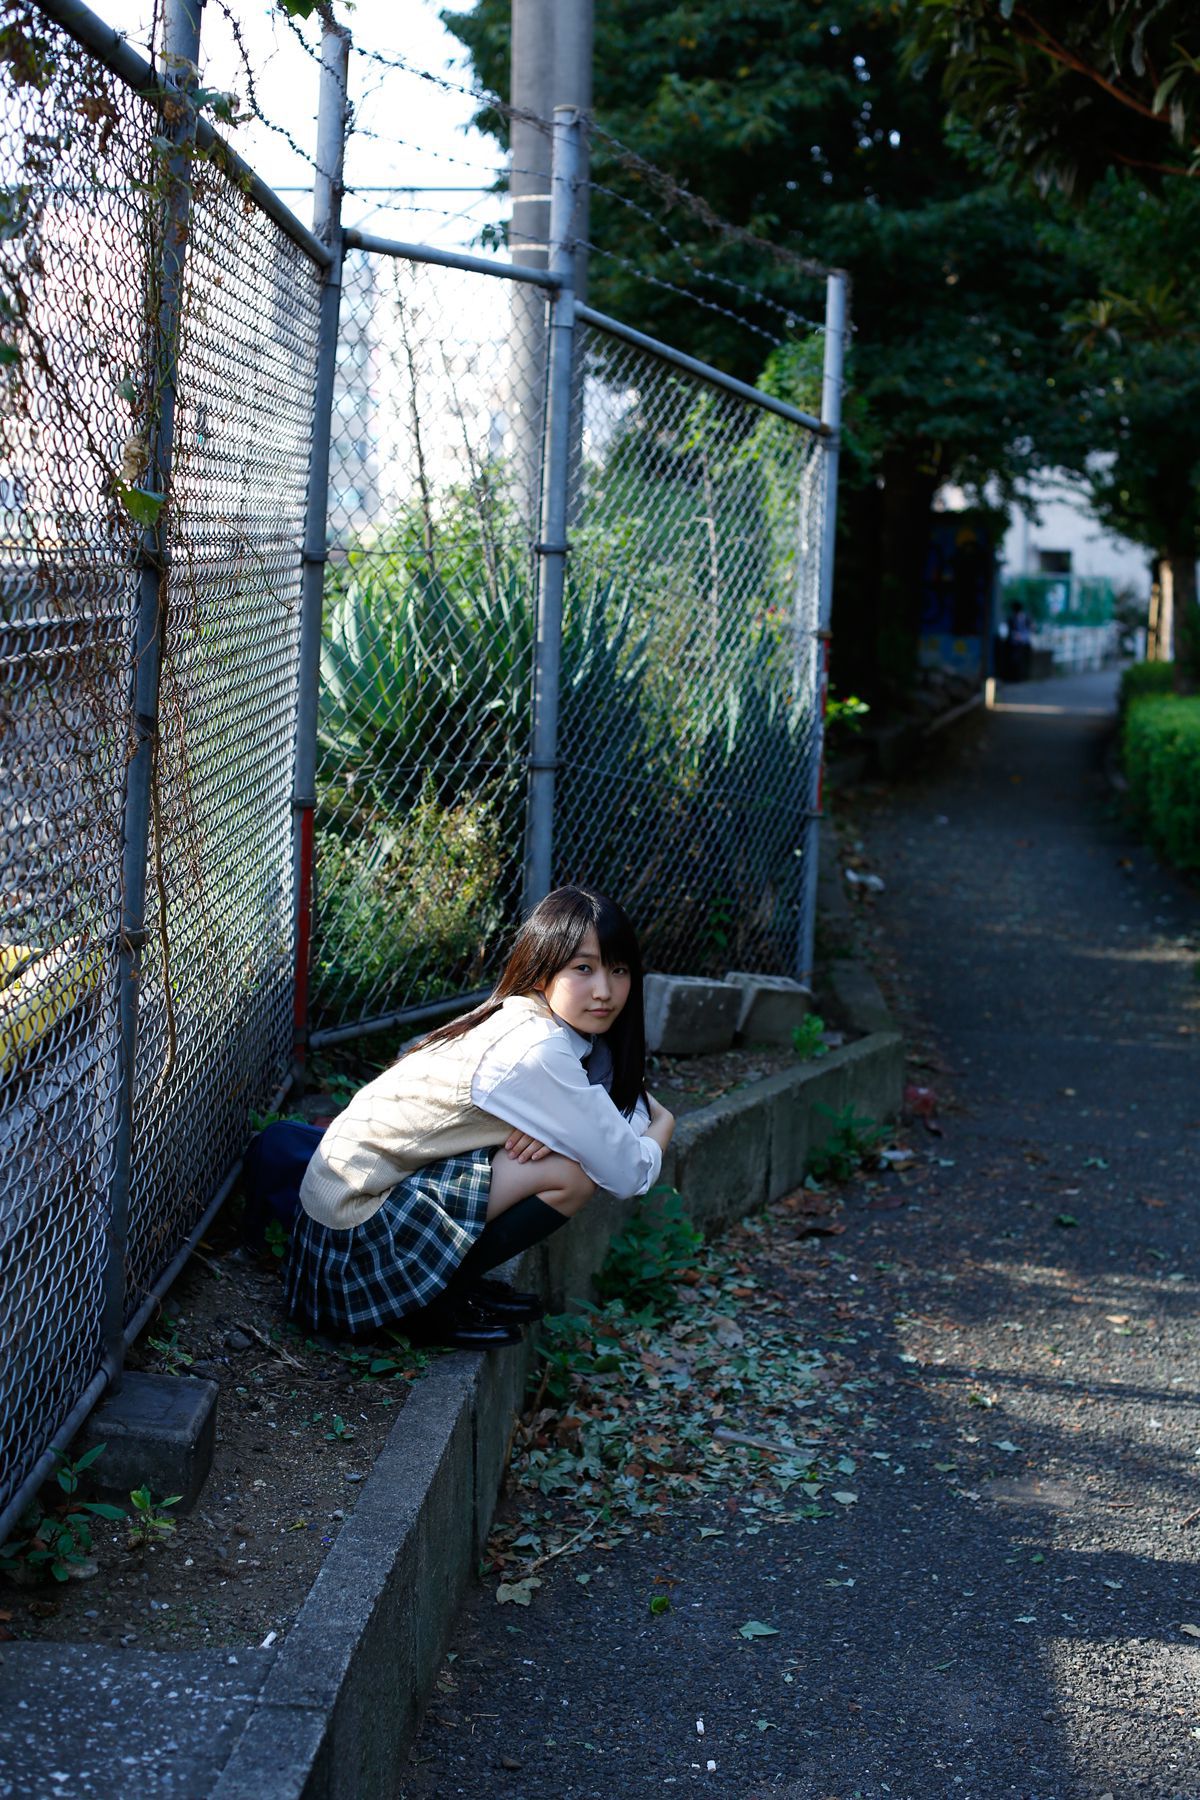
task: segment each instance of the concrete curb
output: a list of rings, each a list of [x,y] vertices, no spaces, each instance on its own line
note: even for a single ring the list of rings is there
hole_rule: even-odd
[[[128,1667],[164,1698],[159,1712],[140,1721],[148,1752],[156,1733],[171,1754],[137,1756],[137,1787],[147,1800],[390,1800],[397,1790],[397,1773],[438,1668],[460,1601],[487,1535],[505,1469],[509,1438],[534,1353],[529,1346],[486,1356],[458,1353],[439,1358],[413,1391],[287,1637],[276,1651],[132,1655]],[[867,971],[845,963],[835,982],[847,1022],[869,1034],[813,1064],[799,1065],[682,1118],[662,1178],[683,1190],[693,1217],[706,1226],[723,1225],[798,1185],[810,1149],[829,1129],[821,1107],[884,1118],[899,1111],[903,1088],[903,1044]],[[130,1769],[117,1757],[65,1787],[49,1771],[71,1769],[96,1737],[89,1711],[102,1661],[112,1687],[123,1685],[111,1652],[39,1645],[7,1645],[0,1666],[0,1709],[26,1708],[35,1688],[52,1730],[0,1736],[0,1797],[124,1800]],[[637,1203],[602,1197],[532,1257],[553,1306],[587,1295],[611,1236],[625,1224]],[[221,1761],[212,1721],[217,1700],[219,1708]]]

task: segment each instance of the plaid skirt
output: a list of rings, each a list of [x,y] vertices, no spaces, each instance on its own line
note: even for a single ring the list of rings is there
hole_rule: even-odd
[[[347,1229],[332,1229],[300,1211],[295,1221],[285,1277],[285,1295],[289,1313],[302,1327],[339,1336],[360,1337],[397,1323],[438,1296],[484,1227],[491,1180],[491,1151],[484,1149],[432,1163],[416,1170],[390,1190],[375,1213],[363,1223]]]

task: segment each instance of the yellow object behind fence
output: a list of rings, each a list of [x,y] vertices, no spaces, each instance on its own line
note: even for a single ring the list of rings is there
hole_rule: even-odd
[[[85,950],[77,938],[46,952],[28,946],[0,945],[0,1075],[9,1074],[25,1059],[31,1049],[87,994],[100,986],[104,972],[104,954],[98,949]]]

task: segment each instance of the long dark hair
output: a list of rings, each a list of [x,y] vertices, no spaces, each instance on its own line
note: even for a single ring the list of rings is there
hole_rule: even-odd
[[[604,966],[621,964],[630,971],[630,991],[625,1005],[604,1037],[612,1056],[611,1098],[621,1111],[630,1115],[645,1084],[645,1038],[642,958],[636,936],[626,913],[608,897],[587,888],[568,886],[554,890],[537,904],[517,934],[503,971],[490,997],[474,1010],[425,1036],[414,1049],[455,1039],[493,1015],[507,997],[540,992],[572,959],[589,929],[595,929]]]

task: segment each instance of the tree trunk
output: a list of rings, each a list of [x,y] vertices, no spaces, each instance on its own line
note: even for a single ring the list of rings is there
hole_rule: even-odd
[[[922,585],[929,549],[933,499],[940,483],[938,475],[930,470],[925,446],[916,444],[885,456],[880,555],[880,612],[876,642],[881,675],[888,690],[899,697],[910,690],[916,677],[922,604]]]
[[[1183,546],[1169,548],[1165,558],[1164,578],[1170,584],[1174,625],[1173,649],[1176,674],[1176,687],[1180,692],[1191,693],[1200,688],[1200,605],[1197,589],[1195,546],[1190,543]]]

